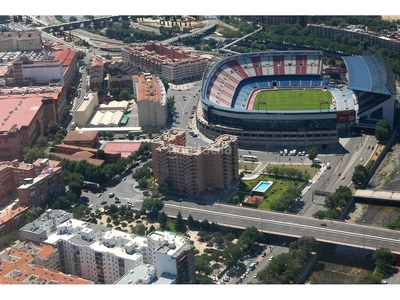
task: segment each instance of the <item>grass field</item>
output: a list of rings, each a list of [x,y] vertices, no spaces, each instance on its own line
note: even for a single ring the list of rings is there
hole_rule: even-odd
[[[321,102],[328,102],[330,106],[332,102],[332,96],[329,91],[317,90],[270,90],[268,91],[262,91],[258,94],[256,98],[253,106],[253,110],[273,111],[280,110],[313,110],[328,109],[328,103],[321,104]]]

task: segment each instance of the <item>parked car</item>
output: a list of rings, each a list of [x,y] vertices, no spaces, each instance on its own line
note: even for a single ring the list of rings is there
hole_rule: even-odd
[[[99,204],[103,205],[107,204],[107,201],[104,200]]]
[[[265,257],[266,256],[266,252],[262,252],[261,257]]]
[[[103,195],[101,194],[97,194],[97,196],[95,197],[99,198]]]
[[[89,189],[85,188],[84,187],[83,192],[88,192],[88,190]]]

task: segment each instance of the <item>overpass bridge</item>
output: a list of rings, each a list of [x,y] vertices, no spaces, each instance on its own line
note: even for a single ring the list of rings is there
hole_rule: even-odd
[[[312,217],[300,216],[301,215],[266,211],[261,211],[256,209],[246,208],[223,204],[207,205],[184,201],[179,203],[173,202],[165,202],[164,210],[170,216],[175,218],[179,210],[185,220],[190,214],[193,218],[201,221],[207,219],[208,222],[212,222],[231,227],[243,229],[253,226],[262,232],[267,234],[299,238],[305,236],[311,236],[320,242],[372,250],[383,248],[389,249],[393,253],[400,254],[400,231],[379,227],[333,220],[320,220]]]
[[[58,33],[66,31],[70,31],[75,29],[79,29],[83,27],[92,27],[96,29],[101,29],[107,27],[109,23],[114,22],[118,22],[122,20],[128,20],[130,16],[121,16],[111,15],[109,16],[105,16],[88,19],[74,21],[50,25],[43,27],[42,30],[48,33]]]

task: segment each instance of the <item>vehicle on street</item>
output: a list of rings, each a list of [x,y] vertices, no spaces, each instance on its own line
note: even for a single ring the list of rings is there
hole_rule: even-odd
[[[320,226],[327,226],[327,224],[325,223],[321,223]]]
[[[103,202],[102,200],[100,204],[103,205],[107,204],[107,201],[104,200]]]
[[[97,194],[97,196],[95,197],[99,198],[103,195],[101,194]]]
[[[370,149],[370,145],[369,146],[368,144],[367,149]]]
[[[83,192],[88,192],[88,190],[89,189],[85,188],[84,187]]]
[[[271,256],[269,259],[269,261],[272,261],[274,257],[275,256]]]
[[[115,197],[115,203],[121,203],[121,199],[120,201],[119,197]]]
[[[257,274],[258,273],[254,274],[254,278],[257,278]]]
[[[261,257],[265,257],[266,256],[266,252],[262,252]]]
[[[342,175],[339,171],[338,176],[339,177]]]
[[[345,178],[345,176],[344,176],[340,179],[344,180]]]
[[[125,177],[121,180],[124,181],[126,180],[126,177]]]
[[[363,158],[360,158],[360,162],[363,162]]]
[[[109,198],[113,198],[115,195],[116,194],[112,192],[110,193],[109,194]]]

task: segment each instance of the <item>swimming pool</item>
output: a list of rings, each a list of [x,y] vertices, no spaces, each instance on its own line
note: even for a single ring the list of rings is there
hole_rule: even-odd
[[[265,194],[268,189],[273,183],[272,181],[260,181],[252,191],[252,192]]]

